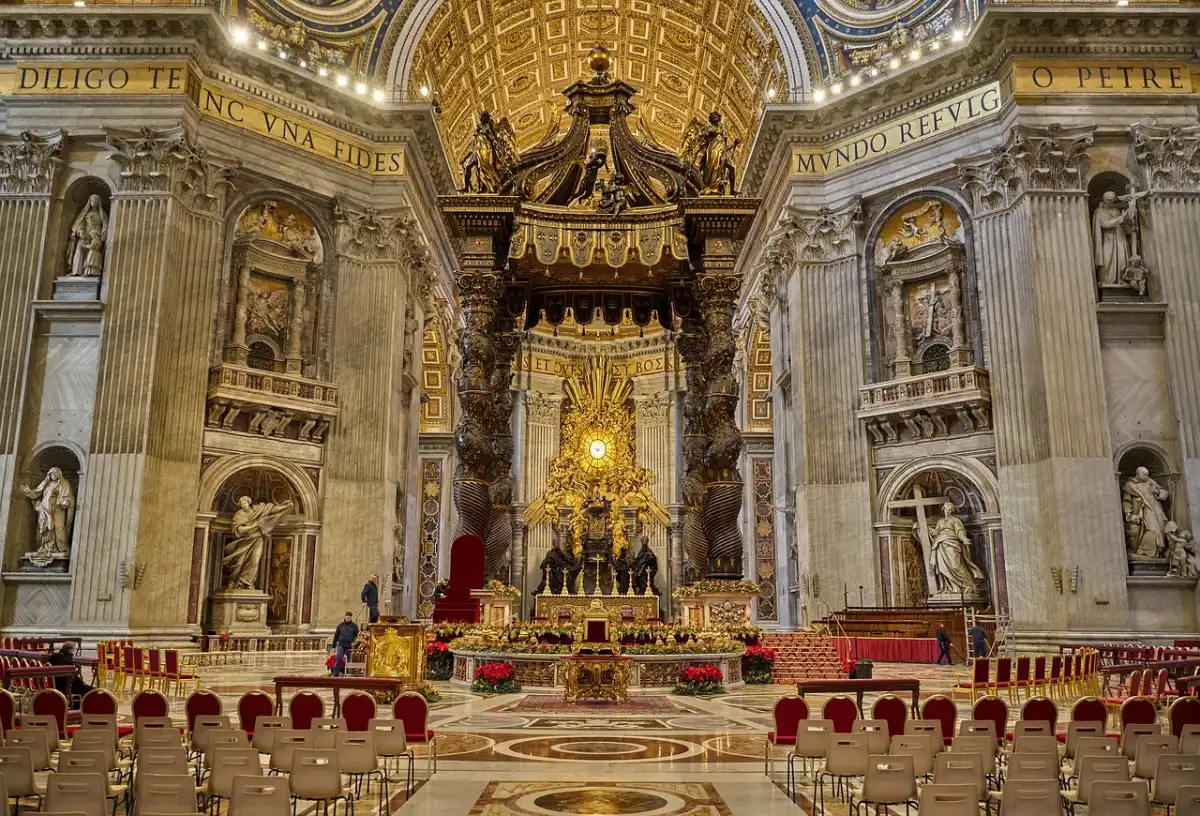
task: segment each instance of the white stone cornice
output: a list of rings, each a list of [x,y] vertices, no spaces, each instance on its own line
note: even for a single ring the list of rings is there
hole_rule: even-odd
[[[1144,171],[1148,188],[1154,192],[1200,192],[1200,126],[1182,127],[1175,126],[1163,127],[1135,124],[1131,129],[1134,141],[1134,155]]]
[[[64,134],[60,129],[43,134],[39,134],[32,131],[24,131],[18,137],[6,136],[0,137],[0,195],[50,195],[63,160],[59,158]]]

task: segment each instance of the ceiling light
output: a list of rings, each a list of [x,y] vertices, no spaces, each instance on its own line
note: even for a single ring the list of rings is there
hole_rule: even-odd
[[[870,77],[877,77],[880,73],[878,68],[872,67],[867,72]]]
[[[818,89],[814,91],[813,97],[816,102],[822,102],[826,97],[826,91],[822,89]]]
[[[430,95],[430,89],[428,85],[423,85],[419,87],[419,92],[422,97],[428,98]]]
[[[328,70],[324,66],[318,67],[318,75],[322,77],[328,77]]]
[[[336,84],[341,87],[347,86],[348,80],[346,76],[340,73],[336,78]]]
[[[770,88],[767,92],[767,99],[772,101],[775,97],[777,92],[775,88]]]
[[[360,95],[365,94],[367,87],[365,83],[361,82],[357,82],[355,85],[355,92]]]
[[[248,41],[249,35],[245,28],[239,26],[234,28],[233,27],[232,35],[235,43],[244,44]]]
[[[830,91],[836,95],[841,93],[843,89],[843,85],[839,82],[831,86]]]
[[[861,76],[857,74],[850,77],[849,84],[853,87],[858,87],[861,83]]]
[[[965,37],[965,32],[961,29],[955,28],[951,33],[951,38],[953,42],[961,42]]]
[[[914,48],[909,55],[909,59],[915,61],[921,57],[921,52],[919,48]]]
[[[299,61],[299,66],[302,68],[307,68],[307,62],[303,59]]]
[[[891,69],[896,69],[900,67],[900,59],[897,57],[892,57],[888,64]]]
[[[383,101],[385,97],[383,90],[379,89],[375,89],[373,92],[373,97],[374,101],[379,102]]]
[[[931,51],[937,51],[940,49],[941,45],[940,41],[935,41],[931,43],[930,48]]]
[[[267,42],[264,40],[259,40],[257,44],[257,49],[266,51],[267,47]]]
[[[74,5],[76,7],[84,7],[87,5],[86,4],[85,0],[75,0]]]
[[[283,49],[279,50],[278,55],[280,59],[287,59],[287,52]]]
[[[1117,6],[1122,7],[1124,7],[1128,5],[1128,0],[1117,0]]]

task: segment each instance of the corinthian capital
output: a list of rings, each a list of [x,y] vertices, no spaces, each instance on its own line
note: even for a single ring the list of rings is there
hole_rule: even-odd
[[[393,261],[402,259],[408,251],[407,243],[409,231],[413,225],[408,207],[383,211],[370,207],[360,208],[347,202],[339,200],[335,205],[336,240],[338,253],[364,260],[378,260]]]
[[[178,149],[178,159],[176,191],[181,201],[192,210],[210,215],[220,215],[224,210],[228,193],[235,188],[230,179],[237,171],[235,166],[218,161],[209,155],[207,150],[194,144],[190,138],[185,135]]]
[[[1007,148],[994,148],[986,153],[956,160],[959,178],[963,180],[963,188],[972,197],[974,210],[979,215],[1009,207],[1019,197],[1023,190],[1022,175],[1011,150]]]
[[[1176,126],[1160,127],[1136,124],[1132,128],[1135,157],[1144,170],[1149,190],[1163,192],[1200,192],[1200,126],[1180,127]]]
[[[174,170],[177,164],[183,160],[191,147],[181,126],[161,130],[146,127],[138,131],[128,131],[106,128],[104,130],[113,160],[119,167],[118,189],[122,192],[137,193],[166,193],[171,191]]]
[[[0,137],[0,194],[15,195],[46,195],[50,193],[58,170],[62,163],[59,157],[63,136],[61,129],[42,135],[29,131],[23,131],[18,138]]]
[[[861,224],[861,199],[856,198],[839,208],[823,207],[816,211],[807,211],[789,208],[789,214],[780,221],[781,229],[794,240],[794,258],[802,262],[828,262],[853,254],[856,250],[858,229]]]

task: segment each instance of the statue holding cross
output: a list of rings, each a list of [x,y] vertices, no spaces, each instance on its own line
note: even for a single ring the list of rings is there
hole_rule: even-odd
[[[930,601],[941,602],[979,601],[983,599],[982,588],[986,582],[982,572],[972,559],[970,552],[970,542],[964,525],[955,513],[955,506],[945,496],[926,496],[921,484],[914,484],[912,499],[889,502],[890,509],[914,508],[917,518],[913,531],[921,547]],[[926,509],[939,506],[943,514],[931,524]]]

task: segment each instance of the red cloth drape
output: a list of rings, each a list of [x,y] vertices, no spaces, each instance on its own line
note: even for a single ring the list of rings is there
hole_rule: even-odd
[[[937,641],[933,638],[888,638],[855,637],[851,638],[834,638],[834,642],[840,658],[845,661],[848,656],[860,660],[867,659],[880,662],[935,662],[937,655]]]

